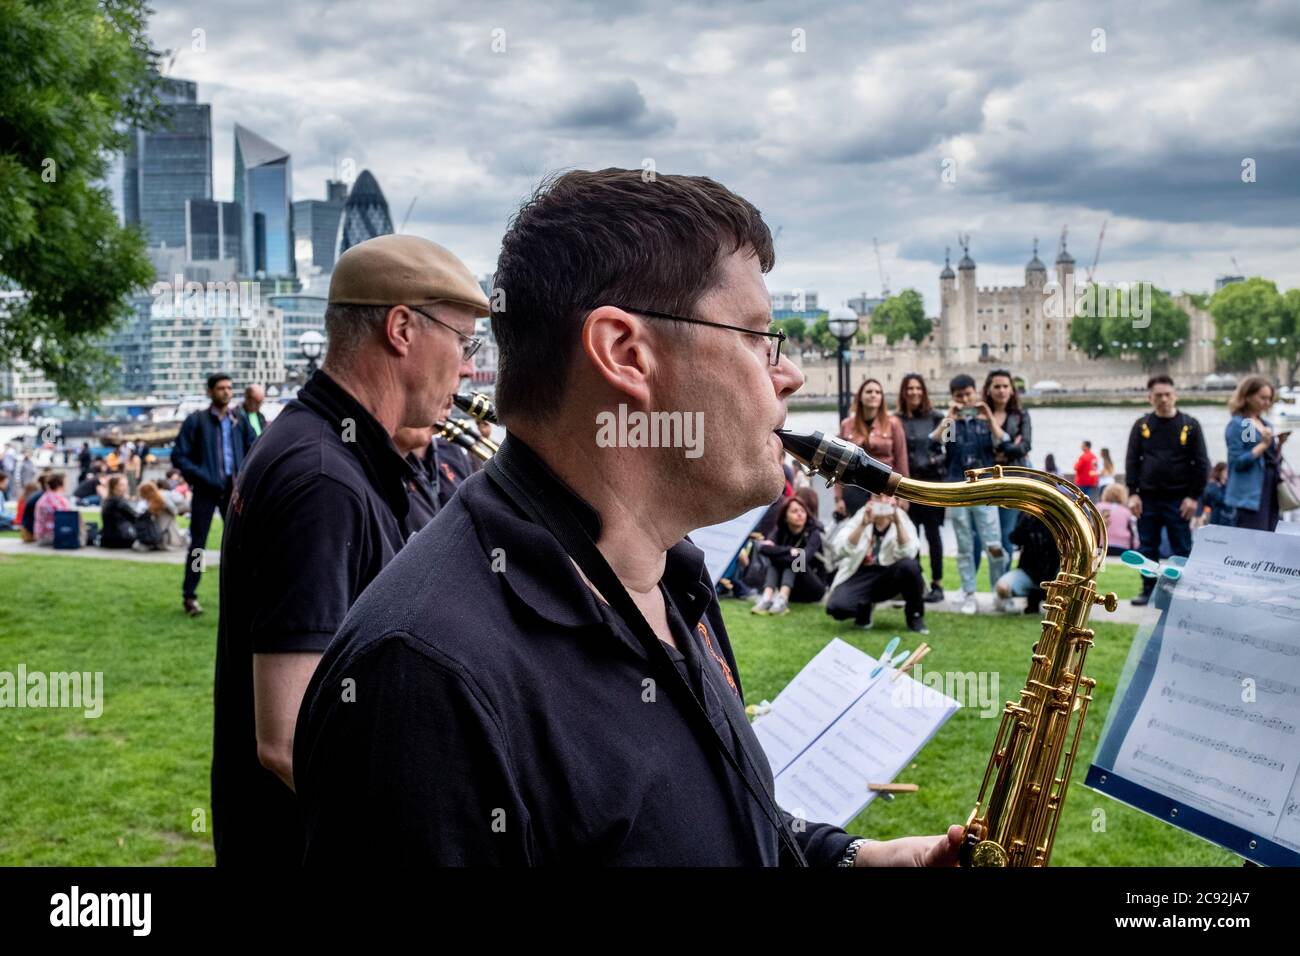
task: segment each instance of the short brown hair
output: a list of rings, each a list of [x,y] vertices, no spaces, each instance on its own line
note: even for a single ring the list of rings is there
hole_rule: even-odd
[[[757,208],[707,177],[657,174],[651,177],[638,170],[610,168],[598,171],[572,171],[546,178],[513,218],[503,239],[494,282],[505,307],[492,313],[492,327],[499,348],[496,405],[503,420],[522,414],[539,421],[559,410],[576,351],[584,312],[604,304],[641,308],[690,317],[700,298],[716,283],[721,260],[733,252],[752,247],[765,274],[775,265],[772,237]]]

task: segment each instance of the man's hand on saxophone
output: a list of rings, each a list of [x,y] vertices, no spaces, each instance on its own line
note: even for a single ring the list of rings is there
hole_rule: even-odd
[[[858,867],[898,867],[944,867],[957,866],[964,829],[959,823],[949,826],[946,834],[938,836],[913,836],[884,841],[864,843],[858,848],[854,865]]]

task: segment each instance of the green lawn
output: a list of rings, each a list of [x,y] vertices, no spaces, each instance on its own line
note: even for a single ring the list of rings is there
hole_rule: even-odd
[[[104,716],[87,720],[79,710],[32,709],[0,711],[0,865],[206,865],[212,862],[210,828],[195,833],[196,810],[207,812],[212,709],[211,699],[217,576],[206,574],[199,593],[210,612],[198,619],[185,618],[179,606],[181,566],[102,561],[60,556],[0,556],[0,671],[99,671],[104,672]],[[899,780],[920,784],[919,793],[874,803],[852,827],[872,837],[941,832],[947,823],[965,821],[984,770],[997,722],[970,710],[956,714]],[[1076,785],[1072,789],[1057,841],[1054,863],[1098,865],[1232,865],[1235,857]],[[723,602],[750,702],[772,697],[830,638],[837,635],[874,653],[903,625],[902,612],[882,605],[874,632],[857,631],[829,619],[818,607],[800,607],[785,618],[756,618],[744,603]],[[1032,618],[977,618],[931,612],[927,668],[999,673],[999,697],[1014,696],[1024,677],[1037,627]],[[1130,627],[1100,625],[1089,669],[1100,681],[1076,775],[1081,780],[1109,703],[1110,690],[1127,652]],[[1093,832],[1093,808],[1105,810],[1105,832]]]

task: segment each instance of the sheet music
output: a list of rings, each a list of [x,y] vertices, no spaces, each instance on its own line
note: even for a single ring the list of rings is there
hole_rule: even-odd
[[[1174,591],[1150,687],[1126,734],[1115,761],[1114,772],[1139,784],[1291,848],[1300,848],[1300,537],[1207,525],[1198,531],[1191,556]]]
[[[778,805],[800,818],[845,826],[877,795],[868,784],[893,781],[959,706],[955,700],[904,675],[896,683],[887,678],[895,672],[888,668],[834,723],[775,778]]]
[[[769,760],[774,776],[778,776],[874,682],[887,677],[891,670],[885,667],[875,679],[868,676],[880,662],[836,636],[819,652],[780,693],[772,703],[770,712],[754,720],[752,727]]]

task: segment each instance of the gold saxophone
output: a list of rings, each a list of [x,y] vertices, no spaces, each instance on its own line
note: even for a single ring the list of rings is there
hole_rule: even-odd
[[[997,466],[965,472],[966,482],[924,482],[901,476],[850,443],[821,434],[801,435],[777,432],[789,454],[828,481],[853,484],[873,492],[940,507],[999,505],[1024,511],[1043,521],[1051,531],[1062,560],[1056,580],[1041,583],[1047,593],[1042,629],[1019,702],[1007,702],[974,810],[967,821],[961,855],[963,866],[1047,866],[1095,680],[1082,675],[1086,653],[1093,644],[1093,632],[1086,624],[1095,603],[1113,612],[1117,604],[1116,594],[1097,595],[1095,583],[1107,551],[1106,525],[1095,505],[1077,486],[1061,478],[1028,468]]]

